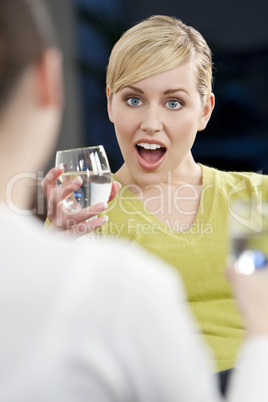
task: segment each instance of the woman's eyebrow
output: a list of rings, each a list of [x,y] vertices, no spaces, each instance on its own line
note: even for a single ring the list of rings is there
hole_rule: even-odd
[[[128,88],[133,90],[142,94],[144,94],[144,93],[140,88],[133,86],[130,85],[123,88],[124,89],[128,89]]]
[[[163,92],[165,93],[163,93],[164,95],[171,94],[177,92],[185,92],[189,97],[189,93],[183,88],[178,88],[174,89],[169,89]]]
[[[169,89],[163,92],[164,95],[171,94],[177,92],[185,92],[189,97],[189,93],[183,88],[178,88],[174,89]],[[144,94],[144,91],[141,89],[135,86],[130,85],[123,88],[124,89],[131,89],[139,93]]]

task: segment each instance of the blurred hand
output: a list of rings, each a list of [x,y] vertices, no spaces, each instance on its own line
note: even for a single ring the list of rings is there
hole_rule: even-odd
[[[77,177],[65,183],[59,187],[57,185],[57,180],[64,171],[63,165],[59,165],[50,170],[42,181],[42,188],[48,200],[48,212],[47,217],[51,223],[50,227],[62,231],[66,231],[66,233],[81,236],[91,232],[99,228],[108,221],[108,216],[102,216],[89,221],[86,220],[96,216],[104,211],[109,206],[105,203],[99,203],[83,209],[78,212],[71,212],[63,205],[62,201],[70,195],[81,186],[82,182],[80,177]],[[120,189],[121,185],[114,181],[112,184],[111,194],[109,200],[110,201],[116,196]]]
[[[229,267],[227,271],[227,276],[231,284],[235,298],[242,315],[248,335],[268,335],[268,266],[257,270],[253,274],[247,275],[239,272],[233,267]]]

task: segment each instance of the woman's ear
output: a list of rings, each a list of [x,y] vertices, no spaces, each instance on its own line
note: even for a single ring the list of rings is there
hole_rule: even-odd
[[[106,87],[107,106],[107,109],[109,118],[112,123],[113,123],[112,105],[112,94],[110,89],[108,85]]]
[[[61,52],[57,49],[51,48],[45,52],[39,61],[37,67],[37,88],[38,98],[41,105],[45,107],[53,107],[62,108],[64,101],[63,89],[62,68],[62,57]]]
[[[213,93],[211,93],[207,95],[207,99],[205,104],[202,110],[202,115],[200,121],[199,128],[198,126],[198,131],[201,131],[205,129],[209,121],[213,110],[215,105],[215,97]]]

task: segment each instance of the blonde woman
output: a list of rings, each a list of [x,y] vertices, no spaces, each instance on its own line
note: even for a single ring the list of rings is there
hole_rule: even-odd
[[[109,118],[114,125],[117,138],[125,162],[113,178],[122,184],[119,196],[114,199],[106,212],[110,221],[100,229],[100,233],[118,237],[130,238],[175,267],[181,274],[185,284],[189,303],[200,325],[201,330],[214,353],[218,371],[223,373],[233,367],[243,334],[242,324],[231,294],[230,286],[224,276],[227,253],[227,226],[229,207],[234,199],[249,199],[253,196],[268,198],[268,178],[260,175],[246,173],[224,172],[196,163],[191,152],[197,133],[204,130],[210,119],[215,103],[212,87],[212,62],[211,51],[201,33],[177,19],[165,16],[153,16],[128,30],[115,45],[111,53],[107,70],[107,97]],[[53,216],[52,223],[57,225],[57,217]]]

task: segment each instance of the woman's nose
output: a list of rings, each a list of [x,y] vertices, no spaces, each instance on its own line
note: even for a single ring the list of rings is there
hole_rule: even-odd
[[[157,107],[149,107],[144,113],[141,124],[140,125],[141,130],[145,130],[148,134],[152,134],[159,131],[163,130],[163,125],[162,123],[161,114]]]

